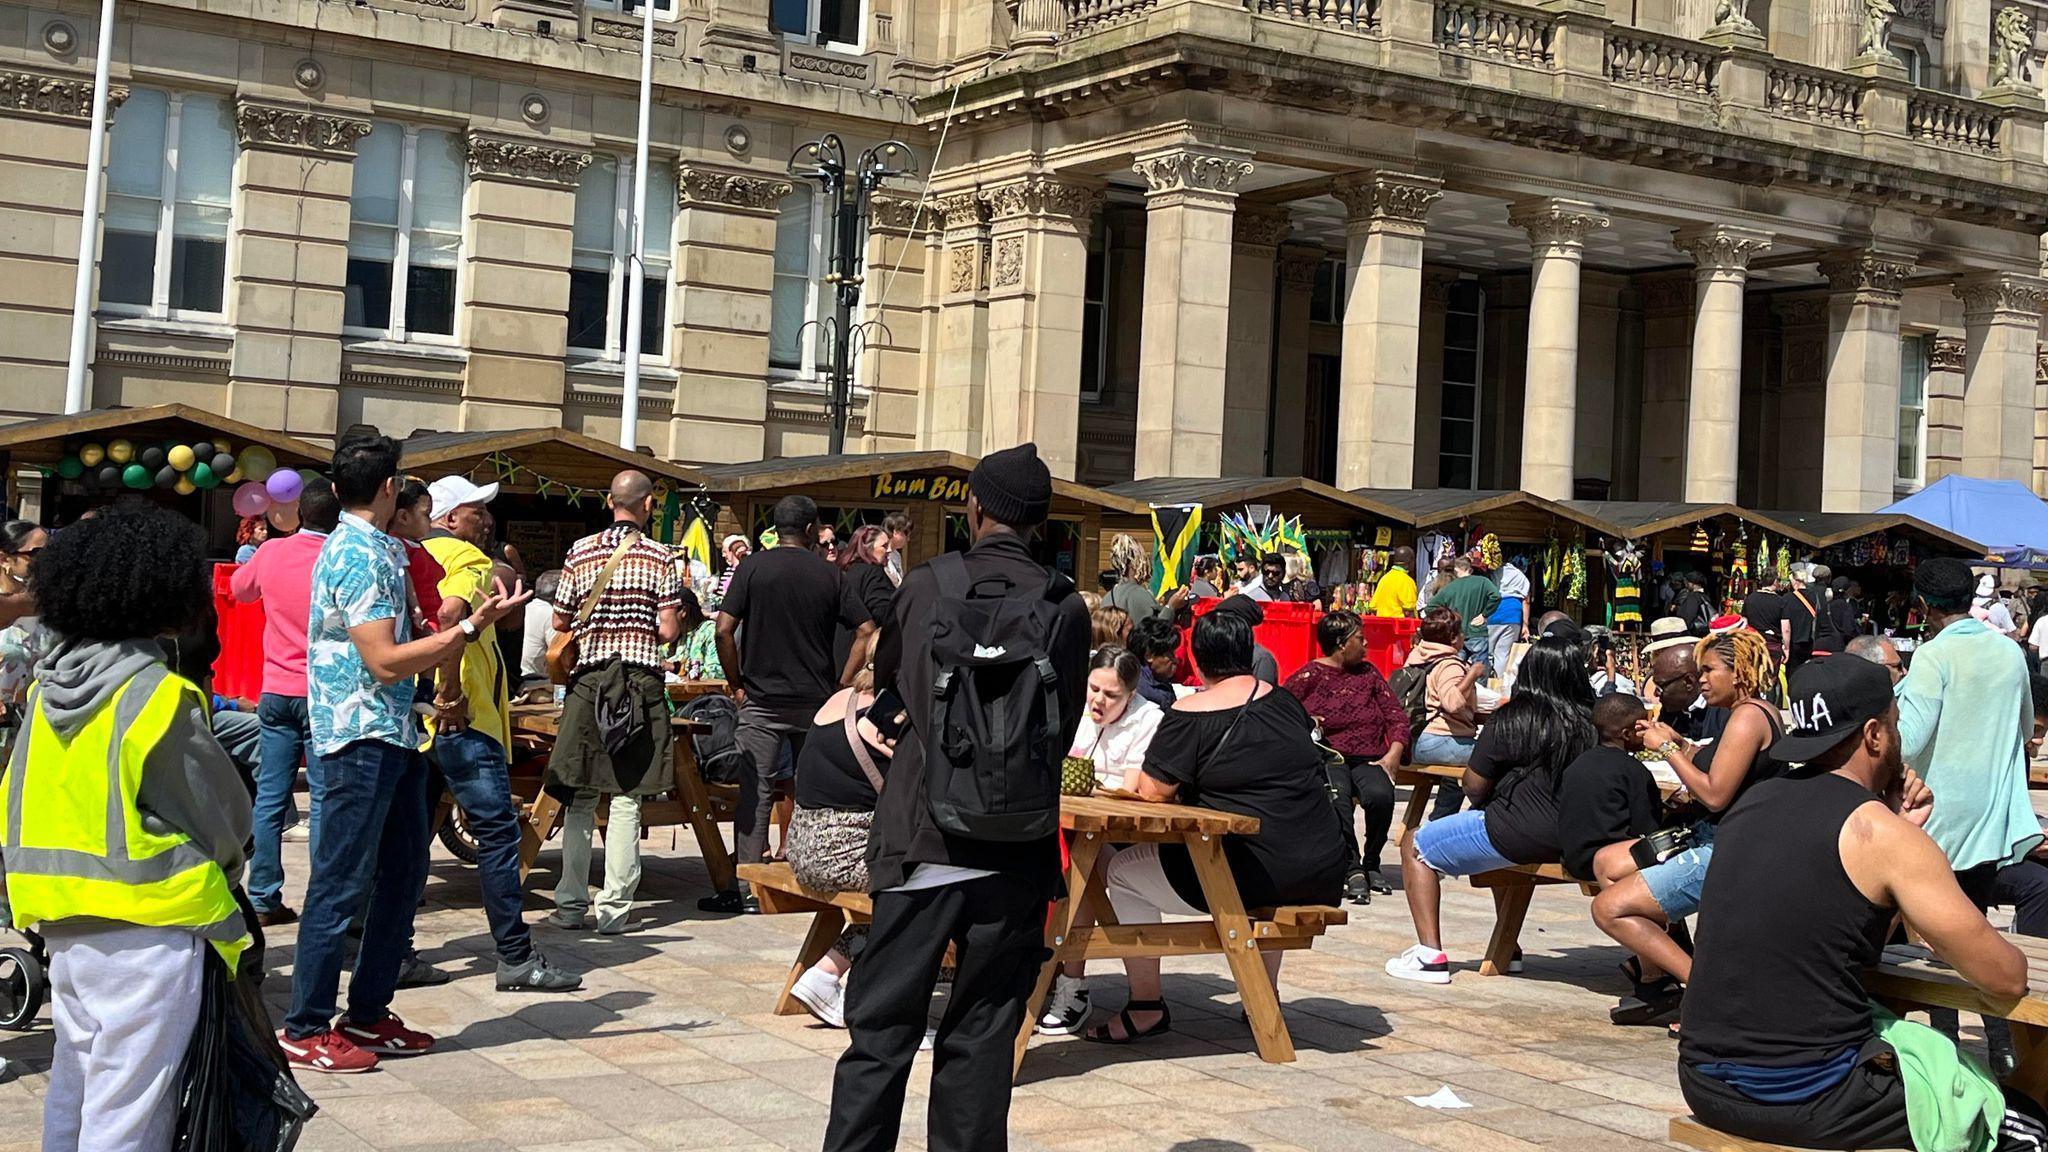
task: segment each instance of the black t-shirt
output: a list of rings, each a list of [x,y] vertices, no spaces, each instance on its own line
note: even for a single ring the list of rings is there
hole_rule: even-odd
[[[1340,897],[1346,854],[1339,817],[1330,799],[1321,753],[1312,740],[1313,720],[1292,693],[1261,687],[1259,696],[1241,708],[1210,712],[1168,709],[1147,751],[1143,771],[1160,781],[1181,786],[1177,802],[1259,818],[1262,830],[1252,837],[1227,836],[1223,847],[1246,908],[1290,904],[1335,904]],[[1167,844],[1160,850],[1162,869],[1178,894],[1196,908],[1206,907],[1187,849]]]
[[[1814,642],[1816,630],[1816,621],[1815,592],[1810,589],[1789,591],[1783,598],[1784,614],[1791,624],[1791,640],[1794,645],[1808,645]]]
[[[1712,611],[1707,597],[1703,593],[1688,589],[1678,596],[1672,610],[1673,615],[1684,622],[1692,636],[1703,636],[1707,634],[1712,616]]]
[[[1603,744],[1587,751],[1566,767],[1559,792],[1559,842],[1565,871],[1581,880],[1592,880],[1594,855],[1608,844],[1645,835],[1658,829],[1662,810],[1658,786],[1645,765],[1626,752]]]
[[[1779,623],[1785,616],[1785,598],[1772,591],[1760,589],[1749,594],[1742,603],[1741,612],[1752,629],[1775,641],[1780,634]]]
[[[835,678],[844,667],[850,651],[855,631],[863,624],[871,621],[879,627],[887,624],[895,588],[883,566],[870,563],[855,563],[842,571],[840,618],[833,640],[832,657]]]
[[[1468,770],[1494,783],[1494,793],[1484,806],[1486,835],[1501,855],[1520,865],[1559,862],[1559,808],[1555,785],[1540,764],[1530,762],[1531,758],[1507,747],[1496,724],[1483,727],[1472,750]]]
[[[831,564],[806,547],[782,546],[758,552],[741,561],[720,609],[740,620],[741,681],[749,702],[773,708],[818,708],[835,691],[838,670],[831,665],[831,640],[841,617],[840,575]]]
[[[842,722],[813,724],[795,767],[795,803],[805,809],[872,813],[878,801],[878,794],[855,756]],[[890,761],[887,755],[870,747],[868,751],[876,769],[886,782]]]

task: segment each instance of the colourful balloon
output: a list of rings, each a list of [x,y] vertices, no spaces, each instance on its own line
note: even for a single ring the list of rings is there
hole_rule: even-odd
[[[94,467],[100,465],[106,457],[105,449],[97,443],[87,443],[80,448],[78,454],[82,463],[89,467]]]
[[[297,500],[303,488],[303,481],[297,472],[287,469],[277,469],[271,473],[265,482],[265,488],[272,500],[278,503],[290,503]]]
[[[155,471],[154,480],[157,487],[164,488],[173,488],[182,478],[181,473],[167,464]]]
[[[151,483],[151,472],[139,463],[129,463],[122,472],[121,476],[123,484],[130,489],[147,489]]]
[[[134,459],[135,451],[133,445],[125,439],[117,439],[110,442],[106,448],[106,457],[117,463],[126,464]]]
[[[243,472],[239,466],[235,466],[225,473],[223,477],[223,482],[229,484],[238,484],[244,480]]]
[[[236,470],[237,466],[233,454],[222,451],[217,451],[208,458],[208,463],[215,474],[224,478]]]
[[[252,480],[260,482],[266,481],[277,468],[276,458],[270,450],[260,445],[253,445],[244,449],[237,459],[240,469]]]
[[[123,481],[121,466],[110,463],[103,463],[95,475],[95,479],[99,487],[108,489],[119,487]]]
[[[195,452],[189,445],[176,445],[169,448],[165,455],[166,461],[180,472],[190,471],[197,459]]]
[[[190,478],[183,475],[178,475],[172,487],[175,492],[181,495],[189,495],[197,491],[196,487]]]
[[[190,446],[196,459],[202,461],[210,461],[219,450],[211,441],[199,441]]]
[[[195,462],[187,476],[198,489],[211,489],[217,487],[221,482],[220,477],[215,473],[207,462]]]
[[[160,447],[151,445],[141,449],[135,459],[153,472],[163,467],[167,463],[165,451]]]
[[[56,467],[57,474],[64,479],[75,479],[82,475],[84,466],[79,457],[74,455],[66,455],[61,458]]]
[[[252,481],[243,484],[233,493],[232,504],[237,516],[246,517],[259,516],[268,510],[272,502],[263,485]]]

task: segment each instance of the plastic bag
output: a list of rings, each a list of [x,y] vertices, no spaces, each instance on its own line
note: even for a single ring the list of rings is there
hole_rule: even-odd
[[[290,1152],[317,1107],[312,1099],[298,1086],[276,1041],[274,1028],[253,978],[231,979],[217,951],[205,949],[205,974],[200,1017],[182,1068],[175,1152]]]

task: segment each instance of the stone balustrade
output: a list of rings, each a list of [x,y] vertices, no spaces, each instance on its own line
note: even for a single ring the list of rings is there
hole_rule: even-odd
[[[1907,104],[1907,129],[1913,138],[1922,142],[1969,152],[1993,154],[1998,151],[2002,111],[1996,107],[1953,95],[1921,90],[1916,92]]]
[[[1557,18],[1544,10],[1490,0],[1444,0],[1436,5],[1436,43],[1440,49],[1479,58],[1534,67],[1549,67],[1553,61],[1552,44]]]
[[[1068,9],[1066,37],[1070,38],[1135,19],[1157,6],[1158,0],[1065,0]]]
[[[1610,82],[1652,89],[1676,95],[1704,98],[1712,95],[1720,51],[1709,45],[1677,37],[1617,27],[1606,35],[1605,72]]]
[[[1784,118],[1834,124],[1859,130],[1864,124],[1861,111],[1864,82],[1854,75],[1781,61],[1769,66],[1766,88],[1766,105],[1771,114]]]
[[[1300,23],[1358,32],[1370,32],[1378,27],[1376,0],[1246,0],[1247,6],[1260,14],[1274,16]]]

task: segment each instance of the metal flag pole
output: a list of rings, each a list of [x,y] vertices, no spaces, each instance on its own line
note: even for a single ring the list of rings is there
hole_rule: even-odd
[[[113,36],[114,0],[101,0],[98,45],[91,96],[92,103],[85,182],[66,379],[64,409],[66,415],[83,411],[87,408],[86,377],[89,334],[97,249],[101,228],[101,207],[105,141],[108,112],[109,68]]]
[[[637,412],[640,389],[640,368],[645,286],[644,246],[645,212],[648,184],[652,65],[655,43],[654,11],[657,0],[640,0],[643,10],[639,99],[632,201],[630,206],[627,309],[623,354],[624,375],[621,401],[620,446],[628,451],[637,451]]]

